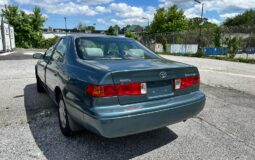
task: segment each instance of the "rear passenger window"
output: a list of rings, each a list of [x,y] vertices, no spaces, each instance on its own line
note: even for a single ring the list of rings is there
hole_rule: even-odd
[[[65,38],[63,39],[61,39],[57,46],[55,50],[52,58],[54,61],[63,62],[65,54],[67,53],[68,48],[69,44],[69,40]]]

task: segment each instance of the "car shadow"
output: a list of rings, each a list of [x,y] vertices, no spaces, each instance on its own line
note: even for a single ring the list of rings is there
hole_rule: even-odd
[[[67,138],[62,135],[58,126],[57,112],[57,108],[54,104],[46,94],[37,93],[36,88],[36,84],[29,84],[24,89],[24,100],[27,118],[28,123],[33,137],[37,145],[40,149],[46,158],[51,160],[60,159],[107,159],[130,159],[149,152],[170,143],[175,140],[178,136],[172,131],[166,127],[161,129],[156,130],[144,133],[121,138],[107,139],[96,135],[87,131],[78,132],[71,138]]]

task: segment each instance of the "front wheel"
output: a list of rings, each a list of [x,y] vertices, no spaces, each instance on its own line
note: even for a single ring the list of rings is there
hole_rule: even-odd
[[[39,77],[36,75],[37,88],[37,92],[42,93],[45,91],[42,85],[42,83]]]
[[[69,137],[72,135],[72,131],[70,127],[67,113],[66,108],[62,95],[61,94],[59,98],[58,109],[59,125],[62,133],[64,136]]]

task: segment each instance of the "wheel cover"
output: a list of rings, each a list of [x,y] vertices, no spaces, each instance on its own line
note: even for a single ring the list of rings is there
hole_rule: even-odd
[[[60,100],[59,105],[59,115],[60,121],[62,128],[65,128],[66,126],[66,115],[65,106],[63,100]]]

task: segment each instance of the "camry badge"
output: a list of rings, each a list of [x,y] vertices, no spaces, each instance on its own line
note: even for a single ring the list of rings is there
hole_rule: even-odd
[[[165,78],[167,77],[167,73],[163,71],[159,73],[160,78],[164,79]]]

